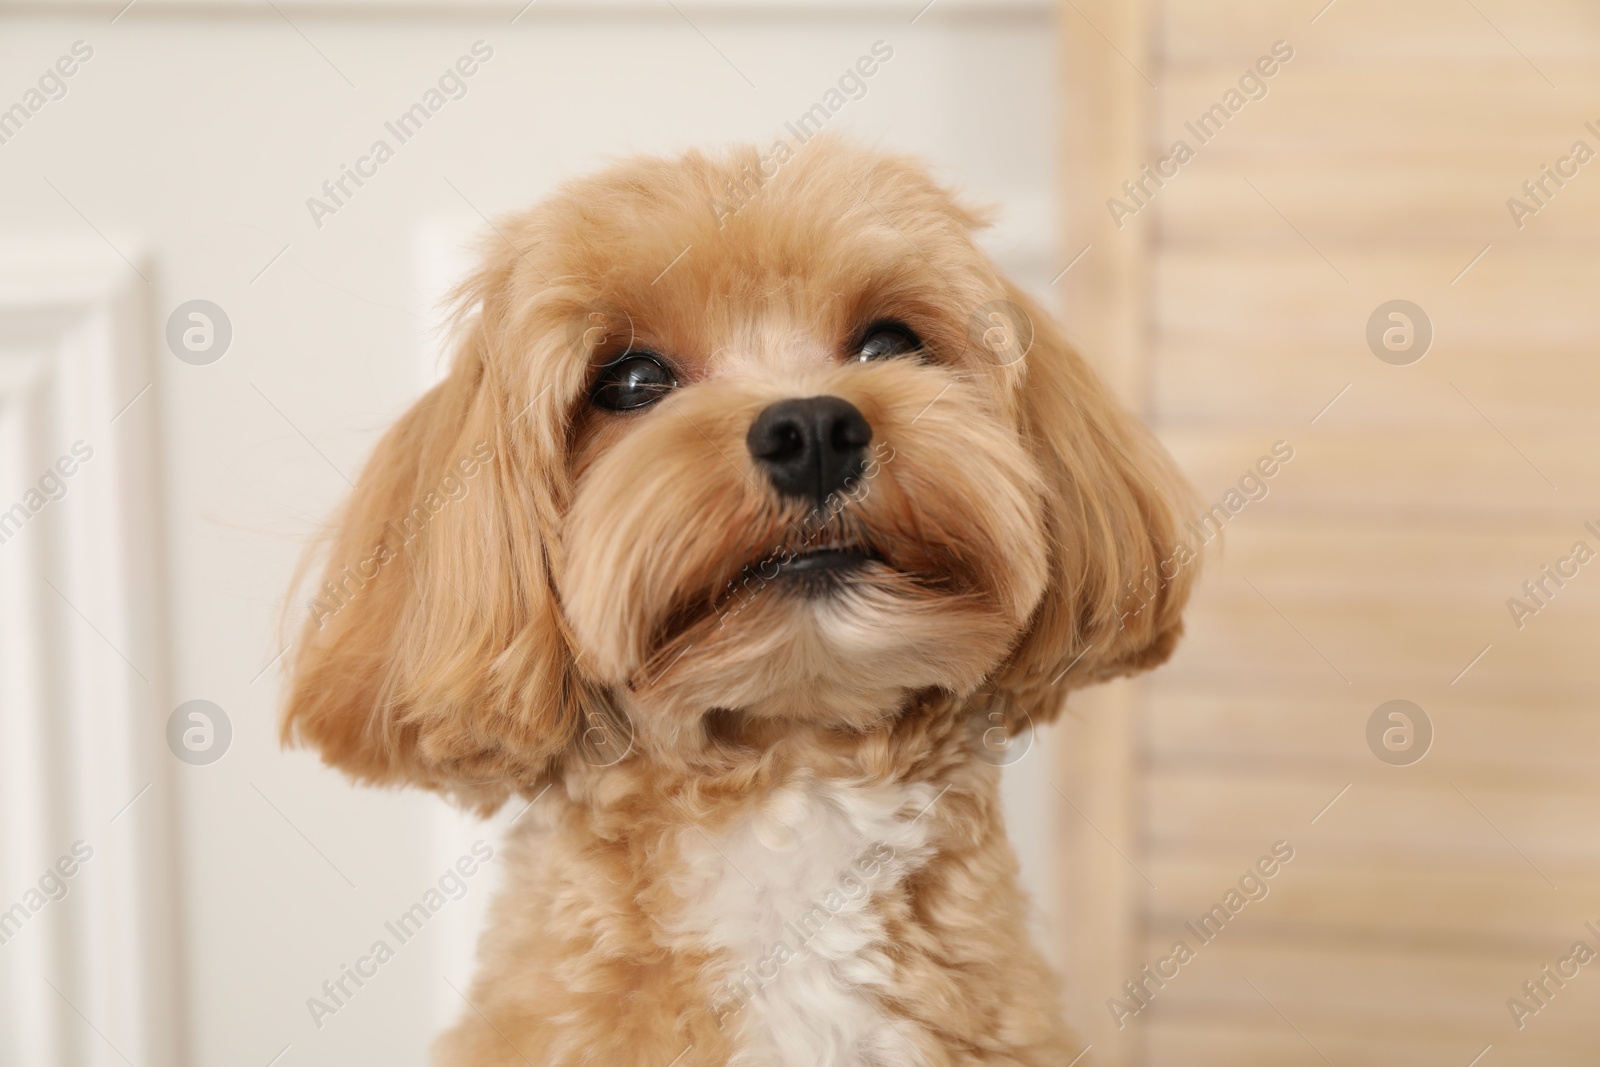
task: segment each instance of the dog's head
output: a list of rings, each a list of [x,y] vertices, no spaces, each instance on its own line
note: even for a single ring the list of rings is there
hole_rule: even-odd
[[[998,694],[1015,715],[1052,718],[1069,688],[1158,664],[1173,648],[1190,576],[1168,498],[1180,488],[1162,451],[1111,399],[1041,311],[1000,276],[972,239],[979,221],[910,162],[817,139],[791,151],[636,160],[567,186],[540,207],[500,223],[477,272],[462,286],[460,343],[448,378],[414,406],[380,443],[342,517],[296,653],[284,731],[318,745],[328,760],[370,781],[408,780],[493,802],[512,788],[529,788],[604,725],[637,736],[640,751],[693,743],[711,712],[850,729],[891,714],[919,691]]]

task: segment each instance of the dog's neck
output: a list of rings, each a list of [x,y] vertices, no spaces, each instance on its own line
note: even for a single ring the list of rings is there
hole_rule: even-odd
[[[895,985],[894,951],[918,920],[910,901],[930,877],[937,883],[951,862],[962,870],[1002,871],[994,859],[973,860],[974,852],[1000,848],[996,773],[972,749],[967,699],[923,693],[864,727],[773,719],[722,711],[702,715],[701,730],[664,753],[643,748],[607,767],[576,764],[524,829],[531,855],[559,848],[593,870],[563,885],[597,894],[594,913],[626,912],[647,915],[652,945],[688,962],[697,976],[687,1008],[742,1050],[738,1062],[804,1067],[820,1062],[916,1067],[918,1059],[874,998]],[[864,1049],[879,1050],[871,1059],[855,1057]]]
[[[972,705],[968,698],[932,690],[904,694],[898,702],[873,715],[836,716],[821,708],[806,717],[770,716],[723,708],[707,709],[688,726],[666,727],[639,712],[592,734],[593,740],[605,743],[604,751],[581,751],[567,772],[599,785],[610,778],[648,776],[661,785],[671,782],[688,789],[703,789],[719,782],[740,782],[750,791],[803,773],[821,778],[872,781],[920,781],[971,754],[967,729]],[[619,732],[625,732],[625,745],[618,742]],[[616,787],[613,781],[601,793]]]

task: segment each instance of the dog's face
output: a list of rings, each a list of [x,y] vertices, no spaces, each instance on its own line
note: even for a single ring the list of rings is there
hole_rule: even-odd
[[[541,357],[584,370],[583,388],[570,398],[571,504],[559,527],[564,563],[555,585],[583,661],[601,682],[627,695],[641,726],[721,707],[755,715],[862,720],[880,716],[914,688],[972,689],[1014,643],[1048,582],[1043,478],[1026,445],[1018,403],[1022,369],[975,345],[970,326],[978,306],[1006,294],[950,205],[924,184],[886,190],[836,156],[825,165],[798,158],[793,185],[782,172],[721,228],[710,203],[716,183],[697,188],[690,168],[668,170],[660,197],[606,196],[553,245],[605,245],[603,256],[553,268],[576,276],[589,332]],[[553,309],[547,328],[561,342],[570,309]]]
[[[417,405],[380,445],[345,516],[300,645],[286,723],[356,774],[494,795],[533,783],[601,717],[640,737],[640,754],[699,743],[712,711],[849,729],[892,715],[916,691],[967,694],[986,684],[1020,714],[1053,715],[1067,687],[1147,666],[1169,653],[1189,577],[1165,496],[1176,484],[1160,451],[1117,409],[1035,306],[1000,278],[971,237],[978,221],[907,162],[815,140],[778,165],[753,153],[631,162],[575,185],[499,229],[479,272],[462,287],[465,327],[450,377]]]

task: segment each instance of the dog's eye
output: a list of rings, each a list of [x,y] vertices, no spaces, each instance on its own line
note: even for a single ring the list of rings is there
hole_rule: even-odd
[[[676,386],[677,382],[671,369],[656,354],[640,351],[633,351],[622,354],[602,371],[591,392],[591,401],[601,408],[616,411],[630,410],[644,407],[655,402]]]
[[[921,350],[921,341],[910,328],[898,322],[888,321],[876,323],[868,328],[857,349],[854,359],[862,363],[913,354]]]

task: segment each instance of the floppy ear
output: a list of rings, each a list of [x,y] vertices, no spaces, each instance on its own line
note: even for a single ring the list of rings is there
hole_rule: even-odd
[[[1181,615],[1198,563],[1197,553],[1177,536],[1175,510],[1193,497],[1165,450],[1140,423],[1118,405],[1047,314],[1021,291],[1009,286],[1008,299],[1032,318],[1033,342],[1024,359],[1019,403],[1022,432],[1044,478],[1050,581],[1028,629],[995,678],[995,687],[1012,707],[1039,722],[1054,719],[1068,690],[1157,666],[1169,657],[1182,631]]]
[[[482,317],[468,327],[448,378],[423,397],[382,439],[339,518],[329,556],[296,645],[282,729],[283,740],[316,746],[326,761],[367,782],[423,784],[489,810],[516,789],[531,790],[553,770],[593,694],[575,673],[551,581],[552,533],[565,495],[564,432],[557,388],[533,397],[526,346],[507,361],[522,373],[496,374],[494,352],[498,347],[496,317],[505,314],[511,267],[486,267],[471,284],[485,291]]]

